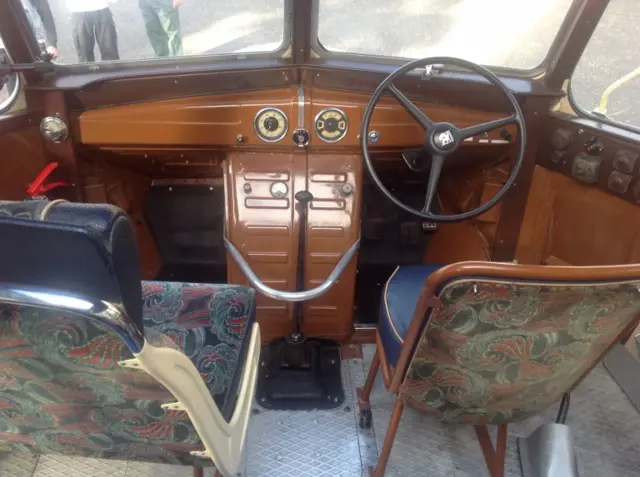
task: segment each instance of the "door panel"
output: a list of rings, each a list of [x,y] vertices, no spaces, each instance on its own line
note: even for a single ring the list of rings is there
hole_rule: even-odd
[[[596,188],[582,184],[562,174],[537,166],[519,239],[516,257],[519,263],[532,264],[567,265],[602,265],[636,263],[640,261],[640,207]]]
[[[39,131],[31,116],[25,112],[21,112],[0,117],[0,167],[1,171],[0,178],[0,200],[21,200],[25,198],[27,187],[48,162]]]
[[[516,257],[520,263],[560,265],[599,265],[633,263],[640,261],[640,195],[639,162],[640,152],[639,135],[593,121],[560,114],[553,114],[544,119],[537,163],[518,242]]]

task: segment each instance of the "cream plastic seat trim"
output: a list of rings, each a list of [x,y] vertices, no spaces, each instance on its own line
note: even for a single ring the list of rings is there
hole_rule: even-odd
[[[196,367],[182,351],[174,348],[155,346],[146,341],[141,352],[135,355],[134,359],[119,362],[121,366],[142,369],[155,378],[173,394],[177,401],[164,407],[171,409],[185,409],[207,451],[195,454],[204,457],[210,457],[221,474],[226,477],[235,476],[239,468],[244,447],[256,386],[260,352],[260,332],[258,323],[254,323],[252,327],[248,352],[234,413],[230,421],[226,422],[219,410]]]

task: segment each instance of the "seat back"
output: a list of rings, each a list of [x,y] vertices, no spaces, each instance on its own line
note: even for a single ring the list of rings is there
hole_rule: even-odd
[[[176,401],[166,388],[144,371],[118,366],[120,361],[131,359],[144,345],[142,322],[142,294],[134,232],[127,216],[117,208],[109,206],[34,201],[19,203],[0,202],[0,382],[0,448],[14,450],[194,465],[212,465],[211,461],[193,457],[189,452],[204,450],[199,436],[185,412],[167,411],[161,406]]]
[[[499,424],[522,420],[538,413],[559,400],[563,393],[570,391],[599,362],[610,347],[629,334],[640,318],[640,266],[590,267],[538,267],[508,264],[476,263],[469,262],[448,266],[434,273],[427,282],[414,319],[424,322],[425,310],[428,321],[406,340],[410,348],[405,377],[399,395],[410,405],[452,423],[483,424]],[[429,308],[429,296],[439,298],[439,305]]]

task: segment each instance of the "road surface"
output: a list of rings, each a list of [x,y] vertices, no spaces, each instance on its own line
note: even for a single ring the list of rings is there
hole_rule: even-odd
[[[320,0],[318,36],[322,45],[331,50],[405,57],[421,57],[435,55],[459,56],[483,64],[528,68],[536,67],[544,58],[571,2],[564,0]],[[184,0],[180,10],[185,55],[208,55],[275,50],[281,44],[285,28],[283,0]],[[612,0],[574,76],[572,90],[578,104],[589,111],[595,108],[604,89],[618,78],[640,66],[640,52],[636,46],[636,25],[640,24],[640,2],[636,0]],[[110,0],[118,32],[120,57],[124,60],[152,59],[153,53],[145,31],[137,0]],[[640,77],[611,95],[609,115],[619,121],[640,127]],[[70,64],[76,61],[71,34],[71,15],[67,9],[65,0],[50,0],[59,35],[60,63]]]

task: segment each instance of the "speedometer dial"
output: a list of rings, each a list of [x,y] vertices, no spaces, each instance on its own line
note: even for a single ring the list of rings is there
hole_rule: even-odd
[[[256,133],[263,141],[270,142],[276,142],[281,140],[286,134],[288,130],[288,119],[284,112],[276,108],[271,107],[260,110],[256,115],[254,121],[254,129]]]
[[[323,140],[327,142],[338,142],[346,135],[348,128],[348,122],[345,113],[336,108],[329,108],[322,111],[316,116],[315,123],[315,130],[318,136]]]

